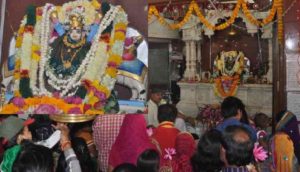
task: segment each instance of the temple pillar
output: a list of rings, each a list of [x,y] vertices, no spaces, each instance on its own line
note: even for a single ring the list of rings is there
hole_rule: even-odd
[[[197,66],[198,72],[197,72],[199,75],[199,79],[197,80],[199,80],[203,79],[201,77],[202,70],[201,65],[201,43],[199,42],[197,42],[197,58],[198,68]]]
[[[194,16],[191,17],[191,18],[182,28],[183,35],[182,38],[186,45],[186,69],[184,73],[184,76],[183,81],[199,81],[200,79],[199,74],[197,68],[197,61],[200,53],[201,56],[201,51],[198,50],[199,44],[198,46],[198,41],[202,40],[201,39],[201,27],[197,24],[199,24],[199,20]]]

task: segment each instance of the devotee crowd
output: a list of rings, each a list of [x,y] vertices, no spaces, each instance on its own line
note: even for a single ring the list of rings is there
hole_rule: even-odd
[[[256,113],[252,119],[246,112],[245,106],[241,100],[235,97],[226,97],[220,105],[223,120],[219,123],[204,130],[200,133],[188,131],[186,123],[193,123],[191,119],[182,113],[172,104],[158,104],[161,100],[161,91],[153,89],[148,104],[148,114],[130,114],[124,115],[120,114],[100,115],[93,121],[78,123],[60,123],[51,120],[48,115],[33,115],[26,119],[14,115],[8,116],[2,116],[0,128],[0,172],[7,172],[100,172],[206,172],[266,172],[270,171],[283,172],[299,172],[300,152],[300,138],[297,120],[295,115],[287,110],[276,115],[276,130],[272,133],[271,128],[272,121],[265,113]]]

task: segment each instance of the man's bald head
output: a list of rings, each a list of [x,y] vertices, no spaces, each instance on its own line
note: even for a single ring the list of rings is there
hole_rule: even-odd
[[[228,126],[225,130],[223,134],[223,141],[222,145],[224,148],[226,152],[226,159],[229,165],[242,166],[248,165],[248,164],[252,162],[253,158],[253,150],[254,144],[251,140],[249,131],[245,128],[241,126]]]

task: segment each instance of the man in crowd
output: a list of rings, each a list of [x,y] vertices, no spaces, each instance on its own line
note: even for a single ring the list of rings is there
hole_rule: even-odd
[[[215,128],[223,133],[225,129],[229,126],[236,125],[245,127],[250,133],[250,134],[252,141],[256,141],[257,138],[255,129],[253,128],[249,125],[245,123],[242,123],[241,120],[243,116],[243,111],[245,111],[244,106],[241,100],[235,97],[230,97],[232,96],[225,98],[221,105],[221,112],[224,118],[224,121]]]
[[[223,132],[222,145],[221,155],[220,156],[225,165],[225,167],[223,167],[222,172],[233,172],[237,171],[242,172],[247,172],[252,171],[254,167],[249,164],[254,161],[253,154],[254,142],[251,140],[249,131],[245,128],[241,126],[233,125],[232,126],[228,126]]]

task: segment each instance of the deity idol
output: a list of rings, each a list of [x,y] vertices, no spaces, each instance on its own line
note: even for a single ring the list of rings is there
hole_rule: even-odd
[[[67,32],[55,39],[50,45],[51,49],[50,57],[46,64],[46,74],[48,82],[47,86],[48,90],[56,91],[55,79],[62,79],[66,80],[74,76],[80,65],[86,56],[86,55],[90,49],[91,43],[87,41],[85,32],[83,26],[83,17],[77,14],[73,14],[69,16],[68,28]],[[52,20],[55,21],[56,19],[56,12],[52,12]],[[61,87],[64,85],[60,85]]]
[[[119,6],[114,6],[107,3],[97,4],[96,1],[80,0],[64,3],[61,7],[50,4],[34,9],[31,13],[26,15],[19,29],[16,44],[17,49],[14,76],[14,97],[2,109],[2,113],[74,113],[97,114],[104,113],[103,109],[116,81],[117,70],[122,61],[123,48],[128,21],[127,16],[123,9]]]

